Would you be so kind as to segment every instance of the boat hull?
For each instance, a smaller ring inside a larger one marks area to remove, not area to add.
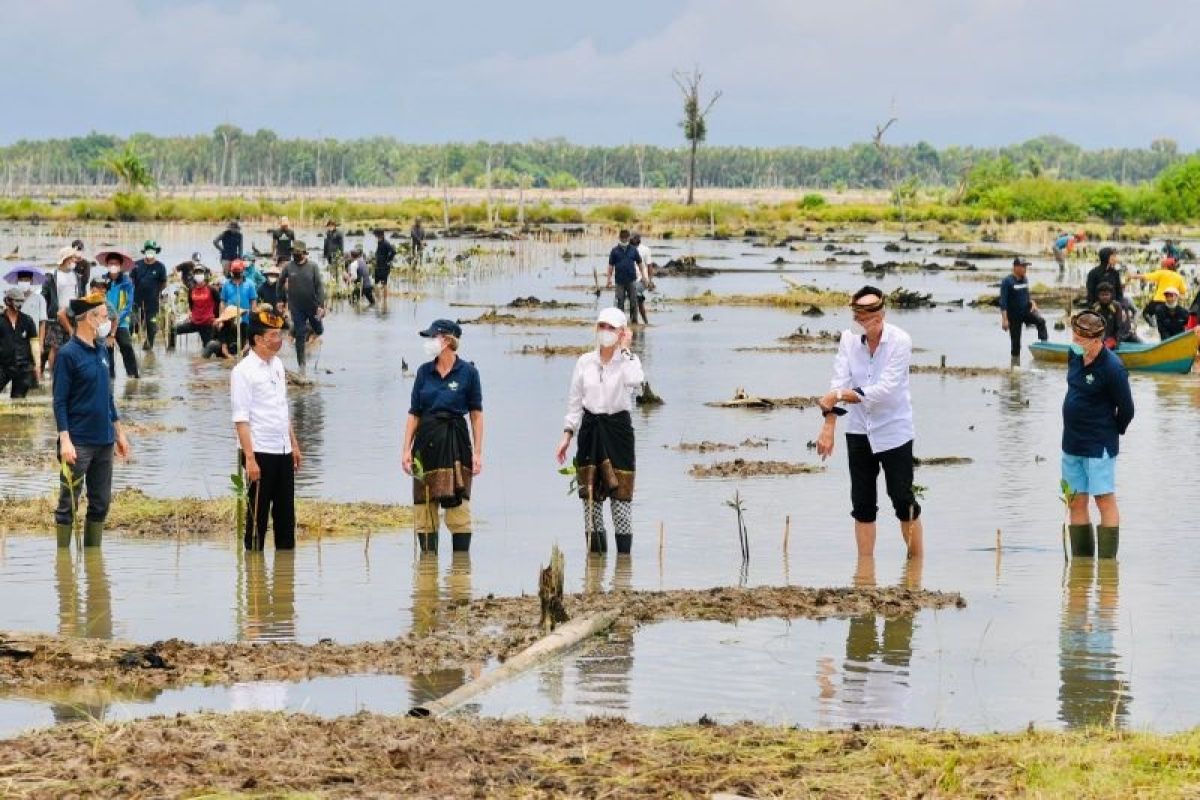
[[[1155,343],[1123,343],[1114,351],[1128,370],[1151,372],[1185,374],[1191,371],[1200,341],[1192,331],[1187,331],[1164,341]],[[1034,342],[1029,348],[1035,360],[1044,363],[1067,364],[1070,345],[1064,343]]]

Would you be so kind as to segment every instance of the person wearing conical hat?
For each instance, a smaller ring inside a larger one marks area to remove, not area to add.
[[[73,337],[60,350],[55,363],[53,407],[58,433],[58,456],[69,468],[70,479],[60,476],[60,493],[55,515],[57,545],[69,547],[78,513],[80,492],[86,487],[87,502],[83,541],[85,547],[100,546],[110,502],[114,453],[125,459],[131,453],[114,401],[109,374],[110,353],[103,343],[112,327],[105,296],[98,291],[70,301],[69,308],[75,321]]]

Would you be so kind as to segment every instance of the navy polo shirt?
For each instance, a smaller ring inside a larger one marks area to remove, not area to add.
[[[427,413],[446,413],[456,415],[465,415],[470,411],[482,411],[481,383],[478,371],[472,363],[457,357],[445,378],[439,374],[433,361],[422,364],[417,371],[412,391],[409,413],[417,417]]]
[[[1015,275],[1010,274],[1003,279],[1000,284],[999,307],[1011,316],[1016,317],[1023,317],[1029,310],[1031,306],[1030,286],[1027,278],[1018,280]]]
[[[1134,417],[1134,405],[1127,371],[1117,355],[1103,347],[1096,359],[1089,365],[1085,365],[1083,357],[1072,352],[1069,356],[1067,381],[1069,386],[1062,406],[1063,421],[1062,449],[1065,454],[1093,458],[1119,455],[1119,440]]]
[[[68,431],[73,444],[99,446],[112,444],[115,440],[114,422],[119,419],[110,387],[108,353],[107,348],[88,345],[76,336],[59,350],[54,368],[53,407],[58,432]]]
[[[633,282],[637,279],[636,265],[642,262],[636,247],[624,244],[618,244],[610,252],[609,265],[614,267],[615,279],[618,284],[625,284]]]

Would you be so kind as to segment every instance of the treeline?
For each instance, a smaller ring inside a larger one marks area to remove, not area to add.
[[[160,186],[220,185],[288,187],[338,186],[359,187],[415,186],[546,187],[566,190],[579,187],[677,187],[687,184],[686,149],[633,145],[609,147],[576,145],[560,139],[515,143],[410,144],[384,137],[348,141],[281,138],[268,129],[249,132],[224,124],[209,134],[171,138],[138,133],[127,139],[98,133],[75,138],[19,142],[0,148],[0,187],[73,185],[114,186],[117,180],[102,162],[130,143]],[[813,188],[829,190],[890,188],[899,183],[962,190],[967,173],[980,164],[1000,158],[1024,175],[1131,185],[1147,182],[1184,158],[1173,140],[1159,139],[1144,149],[1085,150],[1058,137],[1048,136],[1001,148],[934,147],[926,143],[880,148],[865,142],[837,148],[772,148],[704,146],[699,151],[697,185],[732,188]]]

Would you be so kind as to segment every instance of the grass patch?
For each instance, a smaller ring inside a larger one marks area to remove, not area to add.
[[[678,298],[664,298],[663,302],[682,305],[705,306],[755,306],[800,309],[847,306],[850,300],[850,294],[834,290],[825,290],[811,286],[802,286],[789,283],[785,291],[781,292],[757,294],[719,294],[709,290],[694,296]]]
[[[824,472],[826,467],[818,465],[769,460],[759,461],[738,458],[733,460],[709,464],[694,464],[688,474],[696,478],[739,478],[809,474]]]
[[[128,488],[114,494],[106,524],[109,529],[143,537],[167,537],[220,538],[233,536],[234,502],[228,498],[153,498],[137,489]],[[296,498],[297,531],[300,537],[359,533],[384,529],[403,529],[411,526],[411,507],[407,505],[390,505],[358,502],[342,503]],[[52,524],[57,497],[46,496],[26,499],[0,498],[0,528],[12,531],[47,531]]]
[[[1184,798],[1196,796],[1200,783],[1200,730],[1170,735],[1100,731],[971,735],[913,730],[815,731],[781,727],[700,724],[650,728],[611,718],[594,718],[584,722],[532,722],[524,720],[421,720],[364,713],[331,720],[300,714],[245,712],[228,715],[202,714],[107,724],[82,723],[30,733],[0,745],[7,796],[112,795],[175,796],[197,793],[220,797],[286,786],[289,793],[323,796],[520,797],[708,797],[720,792],[755,797],[821,796],[831,798],[906,797]]]

